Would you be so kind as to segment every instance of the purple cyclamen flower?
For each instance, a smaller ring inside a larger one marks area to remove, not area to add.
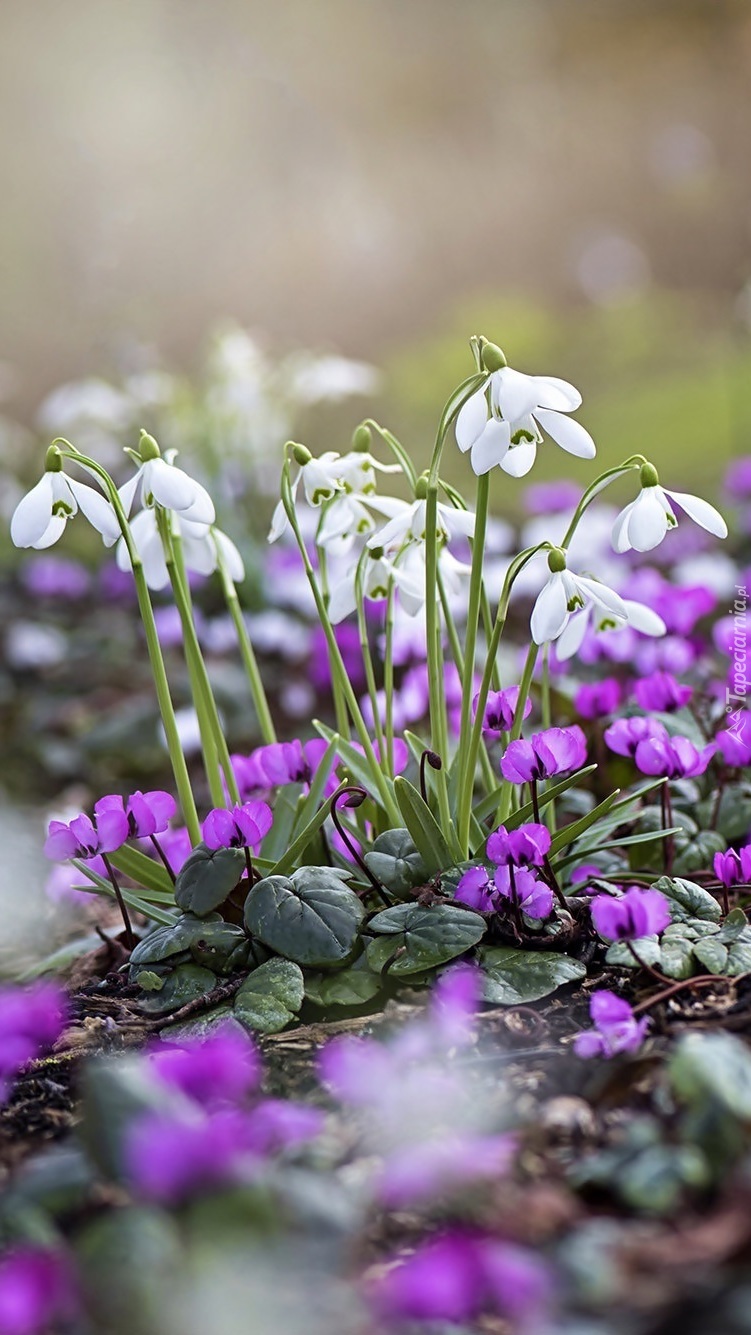
[[[65,994],[56,984],[40,983],[30,988],[5,988],[0,991],[0,1099],[4,1100],[20,1070],[59,1038],[65,1026],[67,1015],[67,999]]]
[[[667,731],[662,723],[645,717],[636,716],[627,718],[618,719],[605,730],[604,739],[609,749],[620,755],[633,758],[637,747],[643,741],[654,738],[667,738]]]
[[[487,868],[483,866],[475,866],[469,868],[462,876],[457,885],[454,896],[455,900],[464,904],[480,913],[491,913],[497,908],[497,894],[494,884],[491,880]]]
[[[528,513],[536,515],[555,514],[575,508],[581,496],[581,490],[575,483],[564,479],[555,481],[531,484],[524,492],[524,502]]]
[[[735,499],[739,496],[751,496],[751,456],[744,456],[734,461],[729,465],[724,478],[724,488],[727,494],[731,499]]]
[[[27,591],[35,597],[74,601],[85,597],[89,591],[91,582],[90,574],[80,562],[50,554],[41,556],[35,557],[25,563],[21,573],[21,579]]]
[[[563,728],[550,728],[536,734],[528,741],[519,739],[510,743],[501,760],[501,773],[507,781],[522,784],[553,776],[580,768],[586,761],[586,739],[579,725]]]
[[[148,1055],[148,1069],[160,1082],[181,1090],[184,1094],[203,1106],[210,1107],[223,1102],[236,1102],[259,1087],[262,1076],[260,1052],[250,1037],[225,1027],[202,1041],[186,1042],[177,1048],[161,1044]]]
[[[633,688],[635,698],[639,706],[646,711],[672,712],[684,706],[692,695],[692,687],[680,684],[670,673],[663,671],[656,671],[651,674],[636,681]]]
[[[113,852],[120,848],[129,836],[129,825],[121,800],[105,797],[95,804],[93,819],[82,813],[68,823],[54,820],[50,822],[47,839],[44,846],[44,854],[53,860],[59,859],[77,858],[88,861],[99,854]]]
[[[580,716],[589,720],[599,718],[613,713],[619,706],[622,696],[622,690],[618,679],[610,677],[595,683],[584,684],[579,687],[574,698],[574,705]]]
[[[591,902],[591,912],[594,925],[599,935],[609,941],[632,940],[661,933],[671,920],[667,898],[660,892],[653,889],[643,890],[633,886],[623,896],[616,897],[606,894],[599,895]]]
[[[517,869],[507,866],[499,866],[494,875],[494,882],[499,895],[517,905],[529,918],[541,920],[549,917],[553,906],[553,892],[548,886],[538,879],[532,871],[522,868]]]
[[[551,845],[551,834],[546,826],[534,822],[530,822],[509,833],[503,825],[489,836],[486,848],[488,858],[496,864],[505,865],[512,863],[518,866],[542,866]]]
[[[463,1191],[482,1180],[496,1180],[505,1174],[510,1166],[516,1150],[516,1139],[510,1135],[491,1136],[449,1131],[437,1136],[396,1150],[386,1155],[378,1185],[378,1196],[382,1205],[392,1209],[402,1209],[415,1206],[455,1190]]]
[[[726,852],[718,852],[714,855],[713,866],[715,874],[723,886],[728,889],[739,884],[748,884],[751,880],[751,845],[747,845],[739,850],[730,849]]]
[[[125,814],[129,836],[143,838],[162,833],[167,829],[169,821],[175,814],[177,809],[175,800],[169,793],[159,790],[153,790],[145,793],[137,791],[128,797],[127,801],[118,795],[107,795],[100,799],[95,809],[97,813],[97,827],[101,829],[101,818],[104,811],[111,813],[117,819],[121,813]]]
[[[245,794],[294,783],[301,783],[309,786],[315,777],[328,745],[324,739],[313,738],[303,743],[298,739],[283,743],[272,743],[257,747],[249,756],[232,755],[231,760],[240,789]],[[336,790],[337,783],[336,778],[329,778],[326,795]]]
[[[716,734],[715,741],[726,765],[733,768],[751,765],[751,728],[746,734],[745,727],[722,730]]]
[[[652,738],[641,742],[637,745],[634,757],[635,763],[642,773],[669,778],[695,777],[704,773],[717,748],[714,743],[707,744],[700,752],[689,739],[681,736],[674,736],[670,738]]]
[[[629,1003],[611,991],[603,989],[593,994],[590,1001],[590,1015],[595,1028],[578,1034],[574,1041],[574,1051],[581,1058],[610,1057],[625,1051],[634,1051],[641,1046],[650,1022],[649,1017],[637,1020]]]
[[[513,1323],[525,1323],[528,1330],[538,1329],[552,1297],[552,1282],[547,1266],[529,1250],[490,1237],[456,1231],[446,1233],[421,1244],[400,1264],[383,1268],[378,1278],[370,1285],[368,1296],[377,1314],[389,1322],[431,1322],[466,1323],[485,1313],[497,1313]]]
[[[482,998],[481,974],[477,967],[468,963],[460,963],[448,968],[435,983],[431,998],[429,1017],[434,1034],[451,1048],[465,1045],[471,1041],[475,1028],[475,1017]]]
[[[237,847],[256,848],[271,827],[273,819],[271,810],[267,803],[258,800],[247,802],[241,806],[234,806],[231,811],[221,808],[213,809],[207,816],[203,826],[203,840],[210,849]]]
[[[510,731],[513,725],[520,689],[518,685],[496,692],[489,692],[483,718],[483,732],[493,736]],[[531,712],[532,706],[532,700],[528,696],[525,702],[523,716],[525,720]],[[477,696],[473,703],[473,708],[476,713],[477,701]]]
[[[50,1330],[59,1328],[58,1322],[69,1321],[74,1317],[76,1308],[76,1287],[70,1263],[60,1252],[34,1245],[25,1245],[6,1253],[0,1260],[0,1330],[3,1335],[45,1335]]]

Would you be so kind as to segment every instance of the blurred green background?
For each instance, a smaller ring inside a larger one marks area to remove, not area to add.
[[[748,148],[751,100],[751,6],[744,0],[300,0],[4,0],[0,12],[0,292],[0,409],[11,419],[32,424],[38,401],[59,382],[87,374],[114,376],[152,362],[196,373],[210,328],[227,317],[260,334],[274,352],[305,346],[370,360],[386,372],[376,412],[425,450],[441,402],[470,364],[465,340],[475,331],[499,341],[519,369],[569,375],[586,394],[581,418],[595,433],[604,465],[637,448],[671,463],[675,486],[711,484],[727,458],[751,448],[749,367],[751,188]],[[341,445],[364,404],[310,417],[312,444]],[[569,472],[569,462],[551,445],[543,455],[543,473]]]

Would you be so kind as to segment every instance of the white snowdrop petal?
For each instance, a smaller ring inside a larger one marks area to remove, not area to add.
[[[662,618],[652,609],[645,605],[634,600],[624,599],[623,603],[627,613],[629,626],[643,634],[656,637],[666,634],[667,627]]]
[[[35,550],[44,550],[54,545],[63,534],[66,524],[66,516],[54,515],[50,517],[47,527],[42,535],[38,540],[31,544]]]
[[[637,501],[632,501],[619,514],[614,524],[611,539],[613,548],[616,553],[623,553],[631,549],[632,545],[629,536],[630,519]]]
[[[141,484],[143,473],[143,466],[124,484],[119,489],[119,496],[126,515],[129,516],[140,482]]]
[[[506,366],[491,376],[491,395],[493,404],[499,409],[505,419],[511,423],[515,423],[533,411],[537,405],[537,392],[534,378]]]
[[[183,470],[168,464],[163,458],[154,458],[145,463],[143,472],[144,492],[149,492],[157,503],[166,508],[182,511],[189,511],[196,498],[197,484]]]
[[[488,472],[493,467],[501,464],[510,446],[510,427],[508,422],[493,418],[487,422],[484,429],[472,445],[471,456],[471,466],[476,475],[481,475]]]
[[[556,642],[556,656],[559,661],[566,661],[575,655],[579,650],[584,639],[589,621],[589,610],[585,609],[571,616]]]
[[[579,391],[571,384],[560,378],[544,376],[532,377],[537,395],[536,402],[539,407],[558,411],[569,412],[576,410],[582,404],[582,397]]]
[[[10,530],[12,540],[15,546],[24,548],[35,545],[45,534],[52,518],[53,492],[50,473],[45,473],[40,480],[19,502],[12,516]]]
[[[576,586],[581,590],[594,602],[619,619],[627,621],[627,612],[622,598],[613,590],[598,581],[576,574],[575,579]]]
[[[475,524],[475,512],[440,504],[438,508],[439,523],[443,524],[452,537],[456,534],[471,538],[474,534]]]
[[[569,616],[565,583],[559,571],[551,574],[538,596],[533,609],[530,625],[533,640],[538,645],[557,638],[565,626]]]
[[[75,480],[69,480],[69,485],[81,511],[92,525],[101,534],[106,546],[113,546],[121,536],[120,526],[112,506],[108,499],[95,489]]]
[[[332,588],[328,610],[329,618],[332,624],[337,625],[348,616],[355,612],[356,608],[355,576],[353,570],[350,574],[341,580]]]
[[[722,538],[727,537],[728,531],[726,523],[722,516],[711,504],[699,497],[689,494],[666,490],[666,492],[693,521],[717,537]]]
[[[277,504],[274,510],[267,540],[271,544],[278,540],[286,530],[288,522],[286,512],[281,499]]]
[[[484,387],[475,392],[462,407],[456,419],[455,432],[458,447],[463,452],[467,452],[474,444],[484,431],[488,418],[488,407]]]
[[[533,415],[558,445],[569,453],[581,458],[593,458],[596,453],[596,446],[591,436],[580,423],[556,411],[542,408],[538,408]]]
[[[536,459],[537,447],[537,441],[524,440],[517,445],[511,446],[501,462],[500,466],[509,476],[520,477],[525,476],[532,468]]]
[[[661,501],[657,487],[645,487],[634,504],[628,526],[628,534],[631,545],[636,550],[642,552],[650,551],[660,544],[668,531],[668,516],[665,506]]]
[[[235,583],[241,583],[245,577],[245,570],[243,561],[238,549],[232,540],[221,530],[213,529],[213,540],[221,560],[231,580]]]

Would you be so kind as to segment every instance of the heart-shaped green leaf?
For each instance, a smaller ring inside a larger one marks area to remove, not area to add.
[[[175,886],[175,899],[180,908],[197,916],[204,916],[215,910],[224,902],[240,880],[245,864],[244,852],[238,848],[209,849],[206,844],[199,844],[188,857],[179,874]]]
[[[367,963],[367,958],[363,955],[357,963],[349,968],[328,973],[308,973],[305,978],[305,995],[308,1000],[319,1007],[326,1008],[338,1006],[357,1007],[369,1002],[379,992],[381,985],[380,977],[371,971]]]
[[[236,995],[234,1005],[234,1017],[248,1030],[263,1033],[276,1033],[285,1028],[296,1016],[302,1004],[304,995],[304,982],[302,972],[297,964],[285,959],[271,959],[253,971]]]
[[[357,896],[341,882],[349,873],[326,867],[299,868],[292,876],[269,876],[258,882],[249,892],[245,906],[245,923],[249,932],[278,954],[312,968],[324,969],[347,963],[356,952],[364,909]]]
[[[586,976],[586,966],[579,961],[560,953],[524,950],[512,947],[486,947],[477,952],[483,973],[483,994],[486,1001],[502,1005],[518,1005],[537,1000],[548,995],[561,986],[579,981]]]
[[[380,973],[393,956],[389,974],[400,976],[421,972],[447,962],[471,949],[484,935],[487,926],[479,914],[450,905],[437,905],[427,908],[416,904],[400,904],[378,914],[369,922],[369,930],[377,934],[378,939],[369,943],[367,950],[368,963],[375,972]]]
[[[212,991],[216,985],[216,975],[209,970],[194,964],[184,964],[177,967],[165,980],[163,986],[159,991],[147,993],[139,1002],[141,1010],[154,1015],[166,1014]]]

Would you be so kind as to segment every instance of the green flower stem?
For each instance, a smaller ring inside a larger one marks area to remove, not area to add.
[[[467,773],[477,640],[481,605],[482,577],[489,499],[489,472],[478,477],[475,527],[472,545],[472,560],[465,639],[464,668],[462,675],[462,693],[459,747],[456,763],[458,767],[460,791],[471,784],[475,776]],[[465,811],[467,825],[466,829],[460,824],[458,831],[460,842],[467,843],[470,807]]]
[[[233,804],[240,804],[240,796],[216,702],[196,632],[190,590],[179,531],[167,516],[164,524],[165,557],[172,556],[172,565],[168,564],[173,593],[182,624],[186,655],[194,700],[200,727],[204,719],[207,725],[206,734],[210,741],[207,749],[208,775],[213,805],[220,806],[226,805],[225,788]]]
[[[394,734],[393,711],[394,678],[393,663],[394,599],[394,581],[390,578],[388,584],[385,621],[384,680],[385,708],[385,739],[388,771],[393,777],[394,769]]]
[[[411,490],[414,491],[417,479],[416,470],[405,448],[391,432],[377,423],[374,419],[370,418],[364,420],[363,425],[370,428],[383,441],[399,463],[410,485]]]
[[[390,773],[386,752],[385,741],[379,706],[375,673],[369,640],[367,622],[364,604],[363,585],[364,562],[370,558],[366,548],[362,552],[357,565],[355,577],[356,610],[360,647],[365,673],[367,687],[373,713],[374,729],[379,750],[380,764],[384,773]]]
[[[605,471],[585,490],[578,504],[566,533],[560,545],[565,550],[569,545],[584,513],[593,500],[612,482],[632,471],[640,468],[648,462],[643,455],[637,454],[632,456],[621,464]]]
[[[475,771],[482,738],[482,725],[492,678],[494,662],[497,654],[506,620],[512,587],[517,576],[531,558],[539,551],[548,547],[548,542],[524,550],[512,562],[506,574],[488,647],[485,666],[478,696],[475,716],[471,731],[466,772],[468,777],[467,782],[461,785],[457,800],[457,828],[464,832],[461,857],[468,857],[469,847],[468,843]]]
[[[463,679],[465,662],[457,628],[450,607],[441,575],[439,570],[438,577],[438,584],[443,614],[448,634],[449,644],[454,662],[461,680]],[[488,792],[496,786],[496,780],[484,741],[481,738],[479,757],[484,782]]]
[[[255,654],[245,621],[235,585],[227,569],[220,551],[218,551],[218,568],[224,597],[237,634],[241,656],[250,687],[262,740],[267,744],[276,742],[277,738],[269,706]]]
[[[337,730],[346,741],[350,739],[349,717],[345,700],[340,687],[339,678],[332,661],[330,644],[327,636],[327,647]],[[316,543],[316,550],[321,582],[321,595],[326,616],[326,621],[328,624],[328,608],[330,599],[328,583],[328,574],[326,553],[324,548]]]
[[[543,648],[541,686],[541,702],[542,722],[544,730],[550,728],[552,719],[551,706],[550,667],[549,661],[550,649],[550,644],[546,643]],[[555,803],[553,799],[546,805],[545,814],[545,821],[550,831],[553,835],[556,831],[555,808]]]
[[[346,670],[317,580],[299,526],[290,484],[288,454],[285,454],[281,491],[284,508],[295,536],[323,630],[326,637],[332,674],[332,681],[336,682],[350,715],[372,773],[374,785],[378,792],[378,798],[390,820],[396,828],[402,824],[401,815],[376,758],[368,730]]]
[[[510,742],[517,741],[521,734],[523,724],[525,704],[529,696],[531,683],[539,652],[539,646],[531,641],[526,658],[519,690],[519,694],[510,735]],[[512,794],[514,790],[514,783],[503,779],[497,819],[498,824],[502,824],[510,812]]]
[[[59,438],[54,443],[64,447],[65,456],[85,467],[104,483],[104,489],[114,509],[131,563],[140,615],[143,623],[149,657],[162,721],[182,815],[193,847],[201,841],[201,830],[187,766],[181,744],[165,666],[157,631],[149,592],[142,565],[118,491],[108,473],[95,461],[83,455],[65,439]]]

